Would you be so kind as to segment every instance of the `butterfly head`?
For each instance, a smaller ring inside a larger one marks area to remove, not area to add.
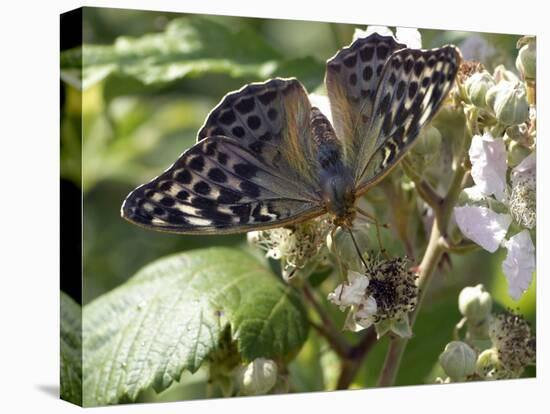
[[[323,201],[328,212],[334,215],[335,219],[335,224],[340,225],[351,226],[355,213],[355,203],[356,199],[355,192],[355,186],[352,178],[350,174],[335,174],[326,177],[323,181],[322,192]]]

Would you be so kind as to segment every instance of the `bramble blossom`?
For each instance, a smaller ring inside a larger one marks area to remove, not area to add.
[[[375,299],[367,294],[367,290],[369,283],[369,278],[357,272],[348,271],[348,283],[338,285],[333,292],[329,293],[328,300],[339,307],[342,312],[348,307],[351,308],[346,320],[345,327],[350,330],[355,331],[370,327],[375,321],[375,316],[377,312],[377,305]]]
[[[397,26],[395,35],[389,27],[383,26],[369,25],[366,30],[356,28],[353,36],[353,40],[360,38],[366,37],[373,33],[377,33],[382,36],[391,36],[395,38],[397,42],[405,44],[408,48],[421,48],[421,34],[416,28],[398,27]]]
[[[508,282],[510,296],[517,301],[530,284],[535,267],[535,249],[528,231],[524,230],[507,240],[506,235],[513,220],[524,228],[533,229],[536,223],[535,211],[536,207],[535,191],[536,169],[535,153],[533,152],[511,171],[511,192],[509,191],[506,179],[507,168],[506,161],[506,149],[501,139],[495,139],[487,133],[482,136],[478,135],[473,137],[469,153],[472,166],[472,176],[476,185],[464,190],[465,197],[469,200],[469,204],[454,207],[455,220],[462,234],[489,252],[494,253],[501,246],[508,250],[507,256],[503,264],[503,270]],[[492,208],[498,207],[500,212],[495,212]],[[507,193],[511,193],[508,200]]]

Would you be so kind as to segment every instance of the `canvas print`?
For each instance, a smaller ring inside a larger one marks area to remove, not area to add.
[[[532,34],[501,34],[359,24],[351,24],[84,7],[61,15],[61,398],[85,406],[326,391],[411,385],[477,382],[535,377],[536,362],[536,37]]]

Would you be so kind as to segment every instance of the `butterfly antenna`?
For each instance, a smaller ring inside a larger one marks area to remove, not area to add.
[[[365,269],[368,269],[369,267],[362,254],[359,247],[354,235],[351,229],[349,228],[347,228],[348,231],[351,237],[353,243],[355,247],[357,253],[361,261],[365,267]]]

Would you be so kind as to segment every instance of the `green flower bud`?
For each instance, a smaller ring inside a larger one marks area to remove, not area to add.
[[[338,257],[340,261],[350,269],[359,272],[363,271],[364,267],[358,255],[352,239],[348,231],[340,227],[333,233],[327,237],[327,245],[329,250]],[[352,230],[359,249],[363,254],[364,259],[368,258],[367,250],[370,245],[367,228],[365,225],[355,224],[354,225]]]
[[[516,67],[520,74],[527,80],[535,80],[536,76],[536,42],[534,36],[526,36],[521,38],[518,42],[518,48],[520,48],[516,61]]]
[[[465,81],[465,89],[468,97],[472,102],[476,106],[480,108],[487,108],[486,99],[486,95],[489,89],[496,85],[493,77],[486,71],[475,73]]]
[[[452,341],[446,346],[444,351],[439,355],[439,362],[446,374],[454,381],[460,381],[471,375],[475,372],[476,362],[476,352],[467,344],[460,341]]]
[[[491,296],[484,288],[483,284],[479,284],[474,287],[465,287],[460,293],[458,303],[461,314],[467,318],[471,322],[480,322],[486,319],[489,314],[490,314],[492,306],[492,300]]]
[[[271,390],[275,385],[277,381],[277,374],[278,372],[276,363],[269,359],[257,358],[242,369],[240,382],[241,388],[241,393],[245,395],[254,395],[265,394]]]
[[[529,106],[526,97],[526,92],[524,84],[520,83],[515,84],[511,82],[503,80],[488,90],[486,97],[486,102],[495,114],[500,123],[507,126],[509,125],[520,124],[528,120],[529,114]]]
[[[438,129],[430,125],[422,129],[418,136],[416,143],[412,149],[413,152],[419,155],[432,157],[438,154],[442,139],[441,134]]]
[[[497,349],[491,348],[483,351],[478,357],[475,366],[475,371],[477,375],[487,380],[498,379],[497,373],[501,370],[501,364],[498,358],[498,354]]]
[[[504,80],[504,81],[508,81],[514,83],[514,84],[519,82],[520,80],[515,73],[507,69],[506,68],[503,64],[499,65],[494,69],[493,76],[495,82],[498,83]]]

